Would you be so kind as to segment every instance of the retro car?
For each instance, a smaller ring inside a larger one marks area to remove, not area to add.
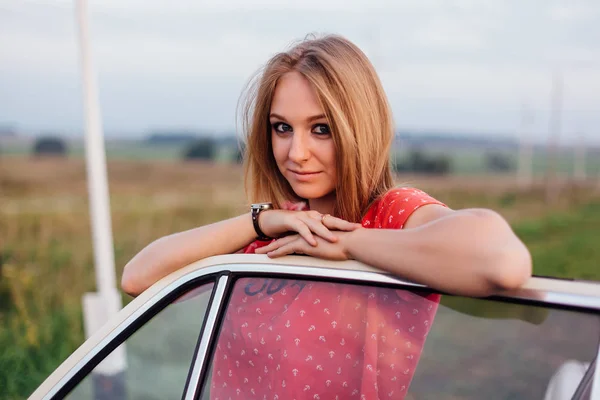
[[[382,320],[400,318],[400,313],[384,307],[383,300],[397,303],[422,299],[441,294],[441,299],[419,355],[418,363],[406,392],[382,393],[378,398],[437,399],[600,399],[600,373],[597,367],[600,339],[600,283],[533,276],[521,289],[485,298],[475,298],[445,294],[398,278],[355,261],[333,262],[302,256],[290,256],[273,260],[265,256],[236,254],[214,257],[194,263],[165,277],[134,299],[63,362],[31,395],[30,399],[120,399],[216,399],[215,385],[217,348],[223,325],[230,314],[241,313],[232,308],[231,303],[236,294],[269,295],[294,281],[300,288],[309,285],[326,285],[336,292],[347,287],[358,288],[368,295],[344,306],[360,308],[373,297],[370,310]],[[265,388],[272,372],[265,367],[264,378],[238,387],[232,399],[279,398],[276,388]],[[305,355],[333,353],[323,333],[303,350]],[[341,398],[367,398],[359,389],[351,390],[354,382],[337,382],[326,380],[327,387],[339,385]],[[267,343],[269,362],[276,363],[271,353],[283,354],[276,342]],[[243,370],[229,371],[229,377],[243,383]],[[324,399],[329,397],[307,389],[305,398]],[[390,330],[387,340],[411,333]],[[398,359],[386,357],[391,368],[404,362]],[[257,279],[275,286],[251,285]],[[248,348],[241,354],[257,352],[247,340]],[[337,327],[333,318],[326,334]],[[318,366],[311,373],[311,380],[320,372]],[[374,335],[381,347],[385,337]],[[301,360],[287,360],[289,366]],[[323,313],[335,311],[324,308]]]

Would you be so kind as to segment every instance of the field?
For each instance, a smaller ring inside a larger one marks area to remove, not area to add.
[[[81,159],[55,160],[12,157],[0,160],[0,349],[0,398],[25,398],[63,360],[83,341],[81,298],[84,292],[94,291],[93,256],[91,245],[85,167]],[[516,190],[513,177],[437,177],[401,176],[397,181],[422,188],[454,208],[489,207],[503,214],[532,251],[536,274],[573,278],[600,280],[600,249],[597,245],[597,233],[600,229],[600,185],[596,182],[578,186],[563,182],[559,198],[553,204],[545,204],[543,186],[538,182],[529,190]],[[133,255],[151,241],[163,235],[219,220],[244,211],[246,204],[239,165],[184,163],[172,161],[126,161],[112,160],[109,164],[112,220],[118,277],[123,266]]]

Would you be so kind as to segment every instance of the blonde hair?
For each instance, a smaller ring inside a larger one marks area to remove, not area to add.
[[[381,83],[372,65],[364,53],[355,45],[346,39],[336,35],[329,35],[321,38],[306,39],[285,52],[279,53],[270,59],[248,88],[242,116],[242,127],[246,142],[245,161],[245,183],[246,191],[251,202],[270,201],[279,209],[285,201],[300,200],[277,167],[272,150],[269,119],[272,98],[279,78],[288,72],[296,71],[302,74],[314,87],[331,129],[335,148],[338,179],[336,186],[335,216],[354,222],[360,221],[372,201],[389,190],[393,184],[389,160],[389,153],[393,138],[393,122],[389,105]]]

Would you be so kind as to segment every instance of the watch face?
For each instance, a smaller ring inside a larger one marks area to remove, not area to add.
[[[271,209],[272,207],[272,203],[264,202],[266,203],[256,203],[251,205],[252,210],[253,209],[260,210],[264,210]]]

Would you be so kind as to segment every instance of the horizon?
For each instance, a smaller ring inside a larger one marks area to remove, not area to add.
[[[519,138],[513,135],[496,132],[488,132],[483,135],[479,132],[416,129],[395,129],[394,142],[402,141],[405,134],[410,140],[421,139],[428,141],[442,141],[446,140],[467,141],[472,141],[492,144],[495,143],[519,146]],[[153,136],[159,136],[165,138],[169,136],[176,137],[188,137],[192,140],[198,138],[212,138],[218,141],[223,140],[239,139],[239,135],[232,130],[226,131],[192,130],[170,129],[161,129],[132,133],[125,135],[112,133],[104,135],[105,142],[116,142],[120,141],[127,142],[141,142],[148,141]],[[77,134],[64,134],[57,130],[48,129],[37,132],[31,132],[13,131],[14,135],[6,134],[1,128],[6,126],[0,125],[0,142],[11,139],[18,141],[23,140],[30,141],[45,137],[55,137],[75,143],[81,143],[86,139],[82,131]],[[538,148],[548,147],[548,140],[543,138],[539,140],[532,140],[527,143]],[[581,144],[576,141],[563,141],[558,143],[559,148],[570,149]],[[600,150],[600,140],[584,142],[587,150]]]

